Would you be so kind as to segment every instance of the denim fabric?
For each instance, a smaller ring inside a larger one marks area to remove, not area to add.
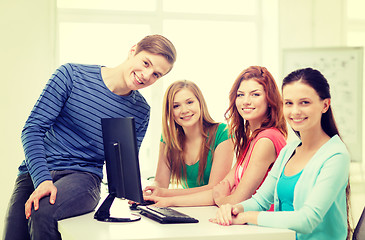
[[[93,211],[97,205],[100,199],[100,186],[101,180],[97,175],[90,173],[71,170],[65,170],[61,171],[51,171],[51,175],[54,183],[57,189],[57,195],[55,205],[49,204],[49,196],[42,198],[39,203],[39,208],[36,212],[33,207],[31,215],[28,221],[25,217],[25,212],[24,205],[34,190],[33,183],[29,174],[25,174],[19,175],[16,181],[13,193],[11,197],[5,222],[4,240],[31,239],[35,239],[40,240],[45,239],[50,240],[57,239],[61,239],[60,233],[58,232],[57,221],[63,219],[79,215]]]

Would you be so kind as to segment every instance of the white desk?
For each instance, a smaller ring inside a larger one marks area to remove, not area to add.
[[[202,240],[229,239],[278,240],[295,240],[295,232],[290,230],[269,228],[247,225],[243,225],[221,226],[216,224],[210,223],[208,219],[215,216],[217,208],[213,206],[208,207],[180,207],[175,209],[193,217],[199,219],[199,223],[191,224],[160,224],[142,215],[141,221],[125,223],[117,223],[101,222],[94,219],[94,212],[80,216],[59,221],[58,226],[64,240],[78,240],[83,239],[94,240],[107,240],[111,239],[115,240],[130,239],[187,239],[192,240],[197,239]],[[121,213],[117,214],[113,213],[114,204],[111,210],[111,215],[122,217]]]

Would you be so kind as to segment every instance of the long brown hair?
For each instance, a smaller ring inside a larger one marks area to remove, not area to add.
[[[275,81],[271,74],[265,67],[255,66],[251,66],[241,72],[234,82],[229,95],[229,107],[225,113],[225,117],[228,123],[230,131],[234,144],[237,160],[242,155],[244,150],[247,145],[250,138],[254,138],[257,134],[265,129],[272,128],[276,128],[287,138],[287,126],[283,114],[282,98]],[[266,94],[266,99],[268,107],[265,120],[261,123],[261,127],[257,129],[251,134],[249,128],[249,122],[242,118],[237,109],[236,104],[237,92],[242,82],[249,80],[255,80],[261,85],[262,85]]]
[[[219,124],[213,120],[208,111],[208,108],[202,93],[198,86],[191,81],[185,80],[181,80],[173,83],[169,86],[165,93],[163,103],[162,126],[162,137],[166,145],[165,150],[165,154],[167,157],[171,174],[171,179],[173,183],[179,184],[184,177],[186,181],[186,170],[184,158],[185,133],[182,127],[174,121],[173,110],[174,100],[176,93],[185,88],[190,90],[195,96],[198,99],[201,111],[201,115],[199,120],[202,137],[208,140],[202,142],[199,160],[199,169],[197,183],[201,183],[203,181],[204,171],[206,167],[209,150],[213,151],[214,142],[217,129]]]
[[[299,69],[290,73],[283,80],[282,89],[288,84],[299,81],[302,83],[306,84],[314,89],[322,100],[326,99],[331,98],[330,87],[327,80],[320,71],[310,68],[305,68],[303,69]],[[328,110],[322,114],[321,121],[321,125],[324,132],[330,137],[336,135],[340,136],[335,120],[332,110],[331,106],[329,106]],[[348,230],[347,239],[350,239],[350,233],[352,232],[352,228],[350,222],[350,214],[351,210],[350,197],[351,192],[350,187],[350,183],[348,179],[348,183],[346,189],[346,197],[347,219],[347,228]],[[300,136],[299,132],[294,131],[299,138]]]

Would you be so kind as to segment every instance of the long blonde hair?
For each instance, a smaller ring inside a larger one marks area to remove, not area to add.
[[[200,121],[199,119],[201,133],[206,140],[202,142],[199,161],[199,170],[197,183],[201,183],[203,181],[204,171],[206,167],[209,150],[213,151],[213,147],[217,128],[219,124],[213,120],[208,111],[208,108],[202,93],[198,86],[191,81],[185,80],[181,80],[173,83],[169,86],[165,93],[163,103],[162,126],[162,136],[163,140],[166,145],[164,153],[167,157],[171,174],[171,179],[173,183],[180,184],[184,177],[186,181],[186,170],[184,156],[185,134],[183,128],[175,122],[173,112],[174,99],[177,92],[185,88],[190,90],[195,96],[198,99],[201,111]]]

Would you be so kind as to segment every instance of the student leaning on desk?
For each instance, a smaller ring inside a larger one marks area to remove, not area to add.
[[[240,73],[232,86],[229,97],[229,107],[226,114],[228,122],[230,134],[234,142],[234,147],[238,160],[234,166],[221,182],[213,188],[198,192],[182,196],[165,196],[156,191],[150,196],[145,196],[146,199],[155,201],[157,206],[185,206],[220,205],[224,203],[238,203],[252,196],[265,178],[273,163],[276,159],[280,151],[286,143],[285,139],[287,132],[286,124],[282,110],[282,102],[280,93],[274,79],[270,73],[266,68],[258,66],[251,66]]]
[[[167,89],[163,100],[162,135],[160,145],[159,156],[154,185],[146,187],[145,191],[151,191],[153,195],[164,196],[179,196],[202,191],[210,189],[222,180],[229,171],[232,165],[233,157],[233,145],[226,124],[215,122],[209,114],[207,105],[203,95],[199,88],[194,82],[186,80],[173,82]],[[170,181],[174,183],[183,185],[183,189],[169,189]]]
[[[297,239],[324,240],[343,240],[350,237],[349,212],[349,173],[350,157],[345,145],[342,141],[336,126],[331,108],[330,88],[326,79],[319,71],[309,68],[294,71],[285,78],[282,86],[285,118],[295,132],[299,135],[299,140],[288,144],[281,152],[271,171],[261,187],[253,197],[237,205],[222,205],[215,216],[211,221],[223,225],[251,223],[269,227],[286,228],[296,231]],[[262,211],[268,209],[273,202],[275,206],[275,212]]]
[[[101,125],[101,118],[124,117],[135,117],[137,139],[139,148],[145,135],[149,120],[150,112],[150,107],[138,90],[151,85],[171,70],[176,59],[176,51],[172,43],[164,37],[159,35],[151,35],[144,38],[129,50],[127,59],[116,67],[112,68],[96,65],[66,64],[57,69],[48,82],[25,124],[22,134],[22,139],[25,155],[25,159],[19,168],[19,174],[10,200],[8,212],[5,221],[4,239],[14,240],[19,239],[62,239],[57,227],[57,221],[92,211],[98,204],[100,197],[100,185],[104,160],[104,156]]]

